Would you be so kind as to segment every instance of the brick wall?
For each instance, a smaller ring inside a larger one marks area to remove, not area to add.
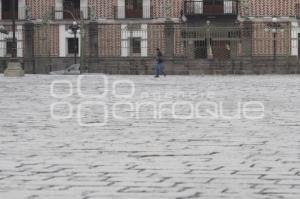
[[[181,9],[183,9],[183,0],[151,0],[151,9],[152,7],[153,18],[157,18],[166,16],[175,17],[179,17]],[[91,8],[95,10],[96,14],[97,17],[104,18],[113,18],[114,16],[117,12],[117,10],[115,9],[118,4],[117,0],[89,0],[88,4]],[[167,9],[169,5],[170,7],[171,8]]]
[[[99,36],[99,56],[102,57],[110,57],[121,56],[121,25],[117,24],[113,24],[115,25],[104,25],[98,26]]]
[[[151,5],[153,8],[153,17],[156,18],[165,16],[174,17],[178,17],[180,16],[180,12],[183,8],[184,2],[184,0],[151,0]]]
[[[300,0],[242,0],[241,6],[240,10],[241,16],[266,17],[270,17],[274,16],[278,17],[282,17],[299,16],[300,12]],[[253,31],[254,29],[252,40],[252,54],[255,56],[272,56],[274,52],[274,41],[273,34],[264,30],[267,28],[267,21],[265,22],[253,22]],[[290,22],[285,23],[281,23],[281,26],[285,29],[284,32],[277,34],[276,43],[276,55],[290,55],[291,51],[291,37]]]
[[[182,0],[151,0],[151,4],[153,16],[155,18],[167,16],[174,17],[178,17],[180,16],[180,12],[183,7],[184,1]],[[117,0],[89,0],[88,2],[88,6],[94,10],[97,17],[102,18],[113,18],[117,11],[115,8],[117,5]],[[40,19],[46,16],[50,13],[52,7],[55,7],[55,0],[26,0],[26,5],[29,6],[32,10],[32,15],[34,19]],[[169,5],[171,7],[168,9]]]
[[[250,16],[291,16],[300,15],[300,0],[247,0],[243,0],[240,5],[240,14],[243,16],[247,15],[247,4],[248,6]],[[184,0],[151,0],[151,5],[154,18],[166,16],[175,17],[180,17],[180,12],[184,5]],[[105,18],[113,18],[115,12],[113,7],[117,6],[117,0],[88,0],[88,6],[95,10],[98,17]],[[32,15],[34,19],[41,18],[49,13],[51,8],[55,6],[55,0],[26,0],[26,4],[32,9]],[[169,11],[166,7],[170,6]],[[248,2],[248,4],[243,2]]]
[[[252,42],[253,48],[253,55],[256,56],[272,56],[274,51],[274,41],[273,34],[265,31],[265,28],[267,28],[266,23],[254,23],[253,26],[253,38]],[[290,55],[291,47],[291,38],[290,25],[287,21],[286,23],[281,23],[281,25],[284,30],[284,32],[280,33],[277,34],[276,41],[276,54],[282,56],[286,55]]]
[[[300,0],[249,0],[250,16],[292,16],[297,15],[297,8],[300,14]],[[120,56],[121,52],[121,25],[118,24],[114,25],[107,25],[103,28],[99,29],[99,56],[105,57],[114,56]],[[42,44],[36,44],[35,48],[36,54],[48,54],[49,48],[51,56],[59,56],[59,36],[58,25],[50,25],[48,30],[43,29],[39,29],[35,34],[36,43],[39,42]],[[256,30],[253,33],[253,40],[252,44],[253,48],[253,55],[257,56],[272,55],[273,53],[273,39],[272,34],[265,31],[266,25],[265,23],[254,23],[252,27]],[[179,17],[180,11],[183,7],[184,0],[151,0],[151,4],[153,11],[153,17],[155,18],[168,15],[171,17]],[[155,56],[155,50],[158,46],[165,53],[165,45],[164,24],[148,24],[148,56]],[[117,0],[88,0],[88,6],[94,8],[98,17],[105,18],[113,18],[114,14],[114,8],[117,4]],[[26,4],[31,8],[33,18],[37,19],[45,17],[49,13],[51,8],[55,6],[55,0],[26,0]],[[290,53],[291,49],[291,43],[290,41],[291,33],[288,29],[283,33],[279,33],[277,39],[277,55],[286,55]],[[175,56],[179,56],[184,55],[183,41],[181,39],[181,33],[178,27],[175,28],[174,51]],[[241,7],[241,14],[245,16],[245,8]],[[171,6],[168,14],[166,13],[166,6]],[[287,27],[291,24],[283,23],[283,26]],[[42,43],[46,40],[51,43]],[[45,36],[45,32],[50,35]]]
[[[88,4],[89,6],[90,7],[95,10],[96,13],[95,13],[97,17],[104,18],[113,18],[114,16],[114,8],[117,4],[117,0],[89,0]]]
[[[164,25],[162,24],[149,24],[148,27],[148,55],[151,56],[155,56],[156,54],[156,48],[160,48],[163,54],[165,51],[165,40],[164,29]]]
[[[31,8],[32,13],[32,17],[35,19],[41,19],[45,16],[46,16],[50,13],[51,9],[51,8],[55,6],[55,0],[26,0],[26,5]]]
[[[249,5],[248,7],[250,16],[292,16],[299,15],[300,7],[300,0],[243,0],[242,2],[241,15],[243,16],[247,15],[247,7],[245,7],[245,5]],[[243,2],[245,2],[247,1],[250,3],[243,4]],[[298,14],[297,12],[298,9]]]
[[[34,51],[35,56],[50,56],[59,56],[59,26],[57,25],[49,25],[51,26],[43,25],[35,25],[34,32],[34,47],[35,53]]]

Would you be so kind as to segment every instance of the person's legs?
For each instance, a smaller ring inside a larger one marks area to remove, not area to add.
[[[160,64],[160,74],[166,76],[165,69],[165,68],[164,64]]]
[[[160,68],[158,63],[155,68],[155,73],[156,73],[155,77],[159,77],[160,73]]]

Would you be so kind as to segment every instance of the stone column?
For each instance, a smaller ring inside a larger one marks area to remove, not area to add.
[[[175,38],[174,33],[175,33],[174,28],[174,22],[170,21],[166,21],[165,26],[165,55],[163,56],[169,57],[173,57],[174,55],[174,46],[175,48],[174,41],[174,36]]]
[[[89,57],[98,57],[99,47],[98,29],[98,23],[93,21],[89,23],[88,29],[89,46],[86,47],[89,48]]]
[[[94,62],[97,62],[97,58],[99,57],[99,34],[98,23],[94,21],[91,21],[88,25],[88,36],[87,34],[88,40],[88,44],[84,46],[87,48],[89,52],[86,58],[88,59],[88,61],[85,69],[81,67],[81,72],[86,72],[88,71],[88,67],[93,65]]]
[[[25,22],[24,27],[24,65],[24,69],[26,72],[35,74],[36,72],[34,56],[34,25],[32,22],[28,21],[29,22]]]
[[[234,30],[233,32],[232,30],[230,37],[228,37],[232,40],[230,40],[230,44],[229,48],[230,46],[229,52],[230,50],[230,57],[231,59],[235,59],[236,58],[238,54],[238,49],[239,37],[239,33],[238,31],[240,30]]]
[[[243,56],[249,58],[253,57],[252,56],[252,35],[253,31],[252,26],[252,22],[250,21],[244,21],[242,24],[241,35],[242,33],[242,46]]]

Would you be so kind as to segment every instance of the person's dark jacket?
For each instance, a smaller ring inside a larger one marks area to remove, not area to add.
[[[158,51],[156,60],[158,64],[160,64],[164,62],[163,58],[161,57],[163,56],[161,52],[159,52]]]

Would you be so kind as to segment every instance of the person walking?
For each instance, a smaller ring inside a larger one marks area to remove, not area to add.
[[[157,78],[161,75],[167,76],[166,75],[166,74],[164,70],[165,70],[164,61],[162,57],[163,57],[162,53],[159,48],[155,49],[157,50],[156,62],[156,66],[155,69],[156,73],[155,77]]]

